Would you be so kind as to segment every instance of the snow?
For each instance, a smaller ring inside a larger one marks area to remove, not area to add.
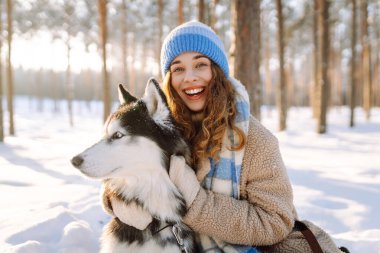
[[[70,161],[72,157],[97,140],[102,134],[102,107],[95,103],[91,104],[91,110],[82,102],[75,102],[74,127],[70,127],[66,112],[53,113],[51,101],[44,101],[45,112],[39,112],[33,107],[38,102],[17,96],[15,109],[16,137],[7,136],[4,143],[0,145],[0,252],[5,253],[74,253],[97,252],[102,228],[109,218],[102,209],[100,203],[100,182],[86,178],[70,165]],[[353,252],[380,252],[380,142],[380,108],[373,109],[370,122],[366,120],[363,111],[358,108],[355,113],[357,125],[353,128],[348,128],[349,110],[343,107],[330,109],[328,116],[328,133],[324,135],[315,134],[315,122],[312,118],[309,108],[293,108],[289,110],[287,132],[277,132],[277,114],[264,109],[262,123],[278,137],[282,154],[294,189],[294,200],[300,218],[310,220],[322,227],[331,234],[337,244],[346,246]],[[65,109],[65,104],[61,101],[60,107]]]

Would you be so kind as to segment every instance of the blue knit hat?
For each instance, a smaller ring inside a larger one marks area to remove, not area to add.
[[[164,76],[170,68],[171,62],[180,54],[191,51],[200,53],[207,56],[209,58],[221,68],[226,76],[229,77],[229,69],[228,62],[223,43],[216,33],[208,26],[198,21],[190,21],[177,27],[171,31],[164,41],[161,50],[161,66],[162,76]]]

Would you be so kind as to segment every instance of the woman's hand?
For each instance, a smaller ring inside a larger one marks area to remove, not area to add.
[[[126,224],[134,227],[140,230],[144,230],[152,221],[152,217],[149,212],[146,211],[143,207],[139,205],[134,202],[128,203],[128,205],[124,202],[116,198],[111,198],[111,203],[115,216],[119,218],[122,222]]]
[[[128,225],[140,230],[144,230],[152,221],[152,217],[149,212],[135,202],[131,202],[127,204],[125,202],[109,193],[106,189],[103,193],[103,206],[106,211],[111,215],[115,216],[122,222]]]
[[[186,203],[187,208],[189,208],[193,202],[200,189],[200,185],[197,179],[194,171],[187,165],[183,156],[178,156],[172,155],[170,161],[170,165],[169,174],[170,178],[175,185],[183,196]]]

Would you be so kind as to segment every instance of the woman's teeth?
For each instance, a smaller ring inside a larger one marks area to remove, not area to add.
[[[195,95],[202,92],[204,89],[205,88],[198,88],[194,89],[191,89],[183,91],[188,95]]]

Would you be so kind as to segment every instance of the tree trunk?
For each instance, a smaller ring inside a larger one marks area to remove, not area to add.
[[[7,96],[8,101],[9,123],[9,135],[15,135],[15,131],[13,115],[14,115],[13,110],[13,78],[12,57],[12,51],[13,19],[13,15],[12,11],[13,7],[13,3],[12,0],[7,0],[7,9],[8,31],[8,47],[7,68],[8,93]]]
[[[137,54],[137,50],[135,34],[131,38],[130,42],[131,52],[131,65],[129,69],[129,82],[132,93],[133,94],[137,94],[137,87],[135,66]]]
[[[373,106],[375,106],[379,107],[380,105],[380,23],[378,18],[374,20],[378,20],[373,23],[375,34],[374,32],[375,37],[375,41],[377,41],[375,55],[375,64],[373,72]],[[375,7],[375,11],[373,15],[375,17],[379,17],[380,15],[380,4],[379,2],[376,9]]]
[[[329,0],[319,0],[319,4],[320,10],[318,17],[318,36],[319,52],[320,56],[318,58],[321,60],[319,64],[319,70],[317,87],[318,89],[318,105],[317,132],[321,134],[326,133],[327,129],[327,124],[326,120],[328,101],[329,80],[328,79],[329,57],[329,28],[328,24],[329,14],[328,12],[329,8]]]
[[[373,102],[374,106],[380,106],[380,55],[379,57],[380,51],[379,49],[378,51],[374,68],[374,77],[373,84],[377,86],[374,86],[373,89],[374,99]]]
[[[311,69],[313,64],[308,61],[313,57],[309,57],[309,55],[305,55],[305,57],[303,57],[300,72],[301,74],[299,82],[300,86],[299,88],[301,92],[300,92],[298,104],[302,106],[307,106],[309,102],[309,97],[308,86],[309,88],[311,81],[312,83],[310,74],[312,71]]]
[[[8,35],[7,39],[8,43],[8,47],[7,68],[7,78],[8,88],[7,93],[8,91],[7,97],[8,101],[9,121],[9,134],[12,136],[16,135],[15,134],[14,117],[14,107],[13,98],[14,92],[13,75],[13,71],[11,59],[12,53],[12,46],[13,24],[13,4],[12,0],[7,0],[7,14],[8,30],[7,28]]]
[[[205,23],[206,19],[205,21],[205,1],[203,0],[198,0],[198,20],[203,23]]]
[[[360,0],[361,20],[361,33],[362,55],[362,69],[363,91],[363,107],[365,111],[367,120],[369,120],[370,116],[371,105],[372,95],[371,72],[371,55],[369,39],[368,30],[368,11],[367,0]]]
[[[350,76],[351,80],[350,85],[350,122],[349,124],[352,128],[355,124],[355,118],[354,113],[356,101],[355,99],[356,93],[356,40],[356,15],[357,17],[356,10],[356,0],[351,0],[352,4],[352,15],[351,34],[352,32],[351,39],[351,69]]]
[[[51,92],[52,93],[53,103],[53,108],[51,108],[53,113],[57,114],[60,112],[59,107],[58,99],[58,94],[60,93],[58,90],[59,85],[58,84],[59,82],[57,76],[58,74],[52,69],[50,69],[49,74],[49,78],[52,83],[56,84],[57,85],[53,85]]]
[[[73,79],[71,71],[71,41],[73,25],[72,15],[74,14],[74,6],[72,1],[66,1],[65,4],[65,10],[66,24],[68,25],[67,30],[66,46],[67,50],[67,58],[66,79],[66,83],[67,91],[66,96],[67,102],[67,106],[69,118],[69,123],[72,128],[74,126],[73,113],[72,103],[74,92],[74,88]],[[38,82],[37,85],[39,85]]]
[[[329,66],[328,73],[327,73],[330,86],[329,85],[328,95],[327,95],[329,99],[328,100],[327,102],[329,107],[333,106],[334,104],[333,102],[335,97],[335,93],[332,92],[336,87],[337,84],[334,79],[334,71],[336,67],[336,53],[334,45],[333,47],[332,45],[329,51]],[[335,37],[334,39],[335,34],[330,34],[330,39],[331,37],[332,41],[335,41]],[[333,26],[329,29],[334,30]]]
[[[343,98],[342,100],[343,94],[343,82],[342,77],[343,79],[342,70],[342,48],[340,45],[337,51],[336,50],[335,60],[334,75],[335,91],[335,105],[340,106],[344,105],[343,104]]]
[[[163,0],[157,0],[158,2],[158,8],[157,12],[158,18],[158,22],[157,26],[158,32],[157,49],[157,53],[156,57],[159,71],[161,68],[160,57],[161,48],[162,44],[163,30],[163,13],[164,5]],[[159,73],[160,76],[162,74],[160,70]],[[162,75],[162,79],[164,78]],[[145,50],[144,51],[145,53]]]
[[[43,96],[44,98],[43,89],[42,71],[43,71],[41,66],[38,71],[37,69],[35,73],[36,85],[37,83],[35,92],[36,96],[36,106],[37,112],[43,112]]]
[[[87,64],[85,71],[82,71],[82,79],[84,84],[85,94],[85,99],[87,108],[90,113],[92,111],[91,100],[94,99],[94,90],[95,88],[92,81],[92,77],[93,73]],[[86,48],[87,54],[88,52],[88,45]]]
[[[234,71],[235,77],[239,80],[246,86],[250,99],[250,113],[260,121],[261,91],[261,86],[259,70],[260,62],[260,1],[235,0],[236,16],[236,22],[235,33],[236,41],[235,54]]]
[[[282,131],[286,129],[287,107],[287,88],[285,76],[284,61],[284,46],[283,27],[282,4],[282,0],[276,0],[277,17],[278,23],[277,29],[278,35],[277,42],[278,40],[278,45],[279,67],[279,83],[277,86],[277,105],[279,116],[279,131]]]
[[[4,142],[4,125],[3,106],[3,89],[2,76],[0,76],[0,142]],[[0,35],[0,73],[4,73],[2,71],[2,38]],[[2,24],[2,0],[0,0],[0,33],[1,33],[3,29]]]
[[[103,118],[104,122],[105,122],[111,110],[111,104],[110,93],[109,80],[107,68],[107,54],[106,50],[107,38],[107,10],[106,3],[107,5],[107,0],[98,0],[99,10],[99,17],[100,39],[100,43],[102,50],[102,59],[103,65],[102,69],[103,89],[103,105],[104,103]]]
[[[270,60],[271,56],[270,47],[270,43],[269,32],[265,32],[264,47],[264,61],[265,91],[265,100],[264,104],[266,104],[268,113],[268,116],[271,116],[271,109],[273,102],[272,93],[272,85],[273,87],[272,80],[272,76],[270,66]]]
[[[128,56],[128,40],[127,19],[127,9],[126,0],[122,0],[120,4],[121,20],[120,18],[121,33],[122,31],[121,37],[122,57],[122,78],[123,82],[127,82],[128,78],[128,64],[127,60]]]
[[[217,30],[216,26],[215,26],[217,22],[217,18],[216,9],[220,1],[218,0],[212,0],[212,4],[210,10],[211,14],[210,12],[210,25],[214,31],[218,34],[220,33]]]
[[[316,99],[317,93],[318,73],[319,65],[319,61],[320,61],[318,57],[319,56],[318,49],[319,51],[318,40],[318,14],[320,10],[319,9],[318,0],[314,0],[313,24],[313,44],[314,48],[313,53],[313,64],[314,62],[313,71],[313,81],[310,90],[310,101],[312,112],[313,118],[317,118],[317,97]]]
[[[184,4],[184,0],[178,0],[177,15],[178,15],[177,18],[177,25],[179,25],[183,23],[184,23],[185,19],[184,18],[184,10],[183,12]]]
[[[73,113],[72,104],[74,89],[73,79],[71,71],[71,57],[70,32],[68,32],[68,37],[66,42],[67,52],[67,64],[66,75],[67,95],[67,102],[69,118],[69,123],[72,128],[74,126]]]
[[[297,94],[296,88],[297,84],[296,83],[296,79],[294,73],[294,65],[293,60],[289,59],[288,62],[287,66],[285,68],[285,77],[287,89],[287,97],[286,99],[287,103],[287,107],[290,107],[297,106],[295,100],[296,102],[296,92]]]

